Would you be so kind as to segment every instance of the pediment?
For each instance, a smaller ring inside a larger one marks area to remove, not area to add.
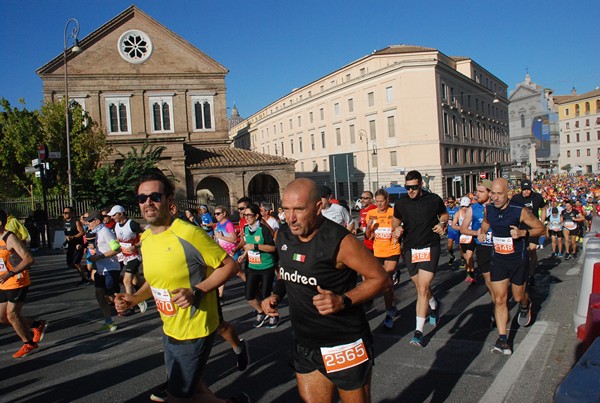
[[[512,102],[517,100],[534,96],[540,96],[539,92],[529,87],[523,86],[519,86],[516,90],[512,92],[508,99]]]
[[[69,54],[68,71],[70,77],[81,76],[89,77],[100,76],[160,76],[187,76],[210,75],[223,76],[227,74],[226,68],[134,6],[132,6],[84,38],[80,42],[81,52],[74,55]],[[142,31],[150,39],[152,46],[152,51],[149,57],[141,63],[132,63],[121,56],[121,52],[119,48],[119,40],[123,34],[132,30]],[[36,71],[40,76],[64,74],[64,63],[62,54]]]

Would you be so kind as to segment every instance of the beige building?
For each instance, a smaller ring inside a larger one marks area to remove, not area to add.
[[[175,175],[178,196],[189,199],[202,198],[204,202],[232,204],[245,195],[258,196],[271,196],[278,201],[280,191],[294,176],[293,167],[295,160],[230,148],[226,108],[226,93],[225,78],[228,72],[226,68],[133,5],[79,41],[81,53],[68,52],[68,72],[69,98],[79,103],[106,132],[109,144],[118,151],[125,153],[132,147],[139,147],[145,142],[167,147],[159,167]],[[44,98],[53,101],[63,99],[65,94],[64,71],[65,65],[62,53],[36,71],[42,79]]]
[[[561,169],[566,166],[571,166],[570,173],[600,173],[600,88],[583,94],[577,94],[573,88],[572,95],[554,96],[554,102],[558,109],[560,130],[560,152],[559,165]]]
[[[506,84],[469,58],[447,56],[435,49],[415,46],[399,45],[376,51],[298,89],[272,103],[232,128],[229,132],[235,143],[274,156],[292,156],[296,161],[296,176],[311,177],[334,188],[338,198],[354,198],[364,190],[404,183],[404,173],[417,168],[425,177],[425,182],[431,190],[442,195],[458,195],[473,191],[482,174],[492,179],[510,169]]]

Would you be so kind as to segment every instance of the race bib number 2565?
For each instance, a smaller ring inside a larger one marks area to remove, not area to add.
[[[347,369],[361,364],[365,362],[369,359],[363,340],[361,339],[349,344],[332,347],[322,347],[321,350],[323,360],[327,373],[335,372]]]

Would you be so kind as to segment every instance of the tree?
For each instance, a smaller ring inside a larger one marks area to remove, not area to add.
[[[167,148],[163,146],[152,147],[146,142],[139,151],[133,147],[126,155],[119,153],[120,159],[113,163],[105,164],[94,171],[87,181],[83,179],[77,183],[76,191],[78,195],[92,199],[92,204],[98,207],[102,207],[117,204],[121,205],[127,209],[138,209],[134,188],[141,176],[156,168],[160,160],[162,152]]]

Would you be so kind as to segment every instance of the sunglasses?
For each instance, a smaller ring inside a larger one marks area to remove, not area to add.
[[[242,211],[246,209],[248,207],[238,207],[238,211]]]
[[[243,214],[243,217],[254,217],[257,215],[253,214]]]
[[[68,211],[63,211],[62,215],[63,214],[72,214]]]
[[[422,186],[418,185],[405,185],[405,187],[406,189],[415,191],[419,189]]]
[[[223,214],[223,212],[215,212],[215,214],[214,212],[215,216]]]
[[[148,195],[144,194],[140,194],[136,195],[139,204],[143,204],[147,201],[148,197],[153,202],[157,203],[161,201],[163,194],[164,193],[156,192],[152,192],[152,193]]]
[[[362,197],[360,198],[364,200],[373,199],[371,197]]]

